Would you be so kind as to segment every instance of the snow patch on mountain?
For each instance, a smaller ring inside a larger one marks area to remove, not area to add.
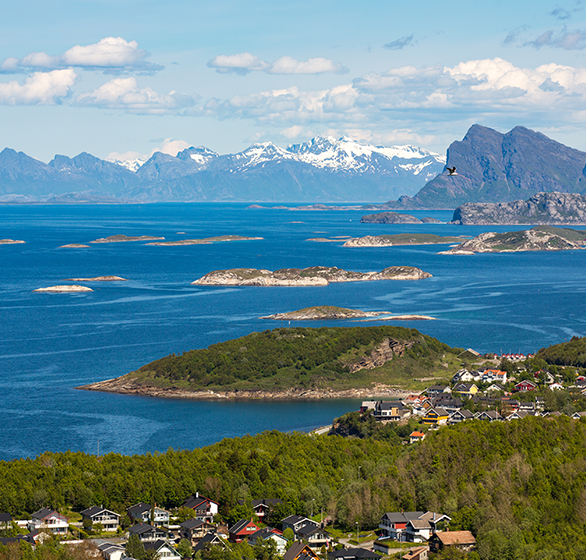
[[[119,165],[135,173],[147,160],[137,158],[130,160],[119,160],[111,159],[105,160],[114,164]]]

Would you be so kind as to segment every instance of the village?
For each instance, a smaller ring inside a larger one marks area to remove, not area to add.
[[[405,560],[426,560],[428,556],[446,549],[457,549],[464,552],[475,549],[476,539],[470,531],[450,530],[450,517],[443,512],[423,511],[393,511],[382,514],[376,531],[362,535],[357,521],[355,535],[333,528],[324,514],[309,517],[294,514],[281,518],[275,515],[283,501],[279,498],[258,498],[240,502],[231,512],[244,507],[251,515],[237,519],[232,515],[220,515],[220,503],[197,493],[185,499],[180,507],[169,512],[153,503],[136,503],[121,513],[96,505],[66,515],[49,507],[44,507],[32,514],[30,519],[14,519],[9,512],[0,513],[0,546],[15,546],[27,543],[34,547],[50,538],[68,547],[91,546],[91,557],[107,560],[170,560],[219,558],[244,541],[254,550],[255,558],[293,560],[377,559],[399,553]],[[362,401],[359,413],[363,417],[373,417],[377,425],[417,425],[403,444],[418,445],[431,432],[443,426],[478,420],[491,422],[520,420],[528,416],[558,416],[565,414],[578,421],[585,417],[586,377],[574,368],[563,371],[553,368],[529,371],[527,355],[503,355],[500,363],[510,372],[492,367],[463,368],[456,372],[450,383],[429,386],[423,391],[393,401],[375,400]],[[573,397],[560,410],[555,408],[558,401],[549,396],[564,393]],[[466,350],[475,358],[474,351]]]

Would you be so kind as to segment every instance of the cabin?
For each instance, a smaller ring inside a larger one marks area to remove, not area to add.
[[[456,548],[463,551],[471,551],[476,545],[476,540],[470,531],[447,531],[435,533],[430,539],[429,542],[430,551],[436,553],[446,548]]]

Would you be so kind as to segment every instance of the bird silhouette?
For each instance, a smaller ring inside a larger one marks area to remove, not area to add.
[[[447,167],[446,166],[447,172],[448,170],[450,176],[455,175],[457,175],[456,170],[456,166],[451,167],[453,168]]]

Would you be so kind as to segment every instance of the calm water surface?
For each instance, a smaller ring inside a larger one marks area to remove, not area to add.
[[[76,386],[122,375],[158,358],[281,325],[257,317],[322,304],[401,314],[423,314],[437,317],[437,321],[405,323],[454,346],[471,347],[481,352],[532,351],[586,332],[586,251],[463,256],[438,255],[443,246],[379,248],[343,248],[341,243],[315,243],[310,238],[410,232],[471,235],[490,230],[507,231],[513,227],[452,226],[445,224],[401,225],[360,224],[361,211],[330,212],[246,209],[244,204],[159,204],[120,206],[0,206],[0,238],[25,239],[26,245],[0,245],[1,284],[0,289],[0,411],[4,420],[0,435],[0,459],[34,456],[46,450],[79,450],[96,453],[117,452],[127,454],[199,447],[229,437],[271,429],[308,431],[357,406],[357,401],[339,400],[319,402],[209,402],[157,399],[79,391]],[[378,270],[395,265],[414,265],[433,274],[433,278],[415,282],[373,282],[341,284],[313,288],[197,287],[189,284],[211,270],[241,267],[274,269],[323,265],[361,271]],[[85,242],[115,234],[164,236],[168,240],[232,234],[264,237],[257,241],[169,247],[149,246],[142,242],[91,245],[86,249],[60,249],[60,245]],[[61,283],[64,278],[119,275],[129,282],[89,284],[93,293],[41,294],[31,290]],[[448,221],[450,212],[413,212]],[[309,326],[366,324],[347,322],[311,322]]]

